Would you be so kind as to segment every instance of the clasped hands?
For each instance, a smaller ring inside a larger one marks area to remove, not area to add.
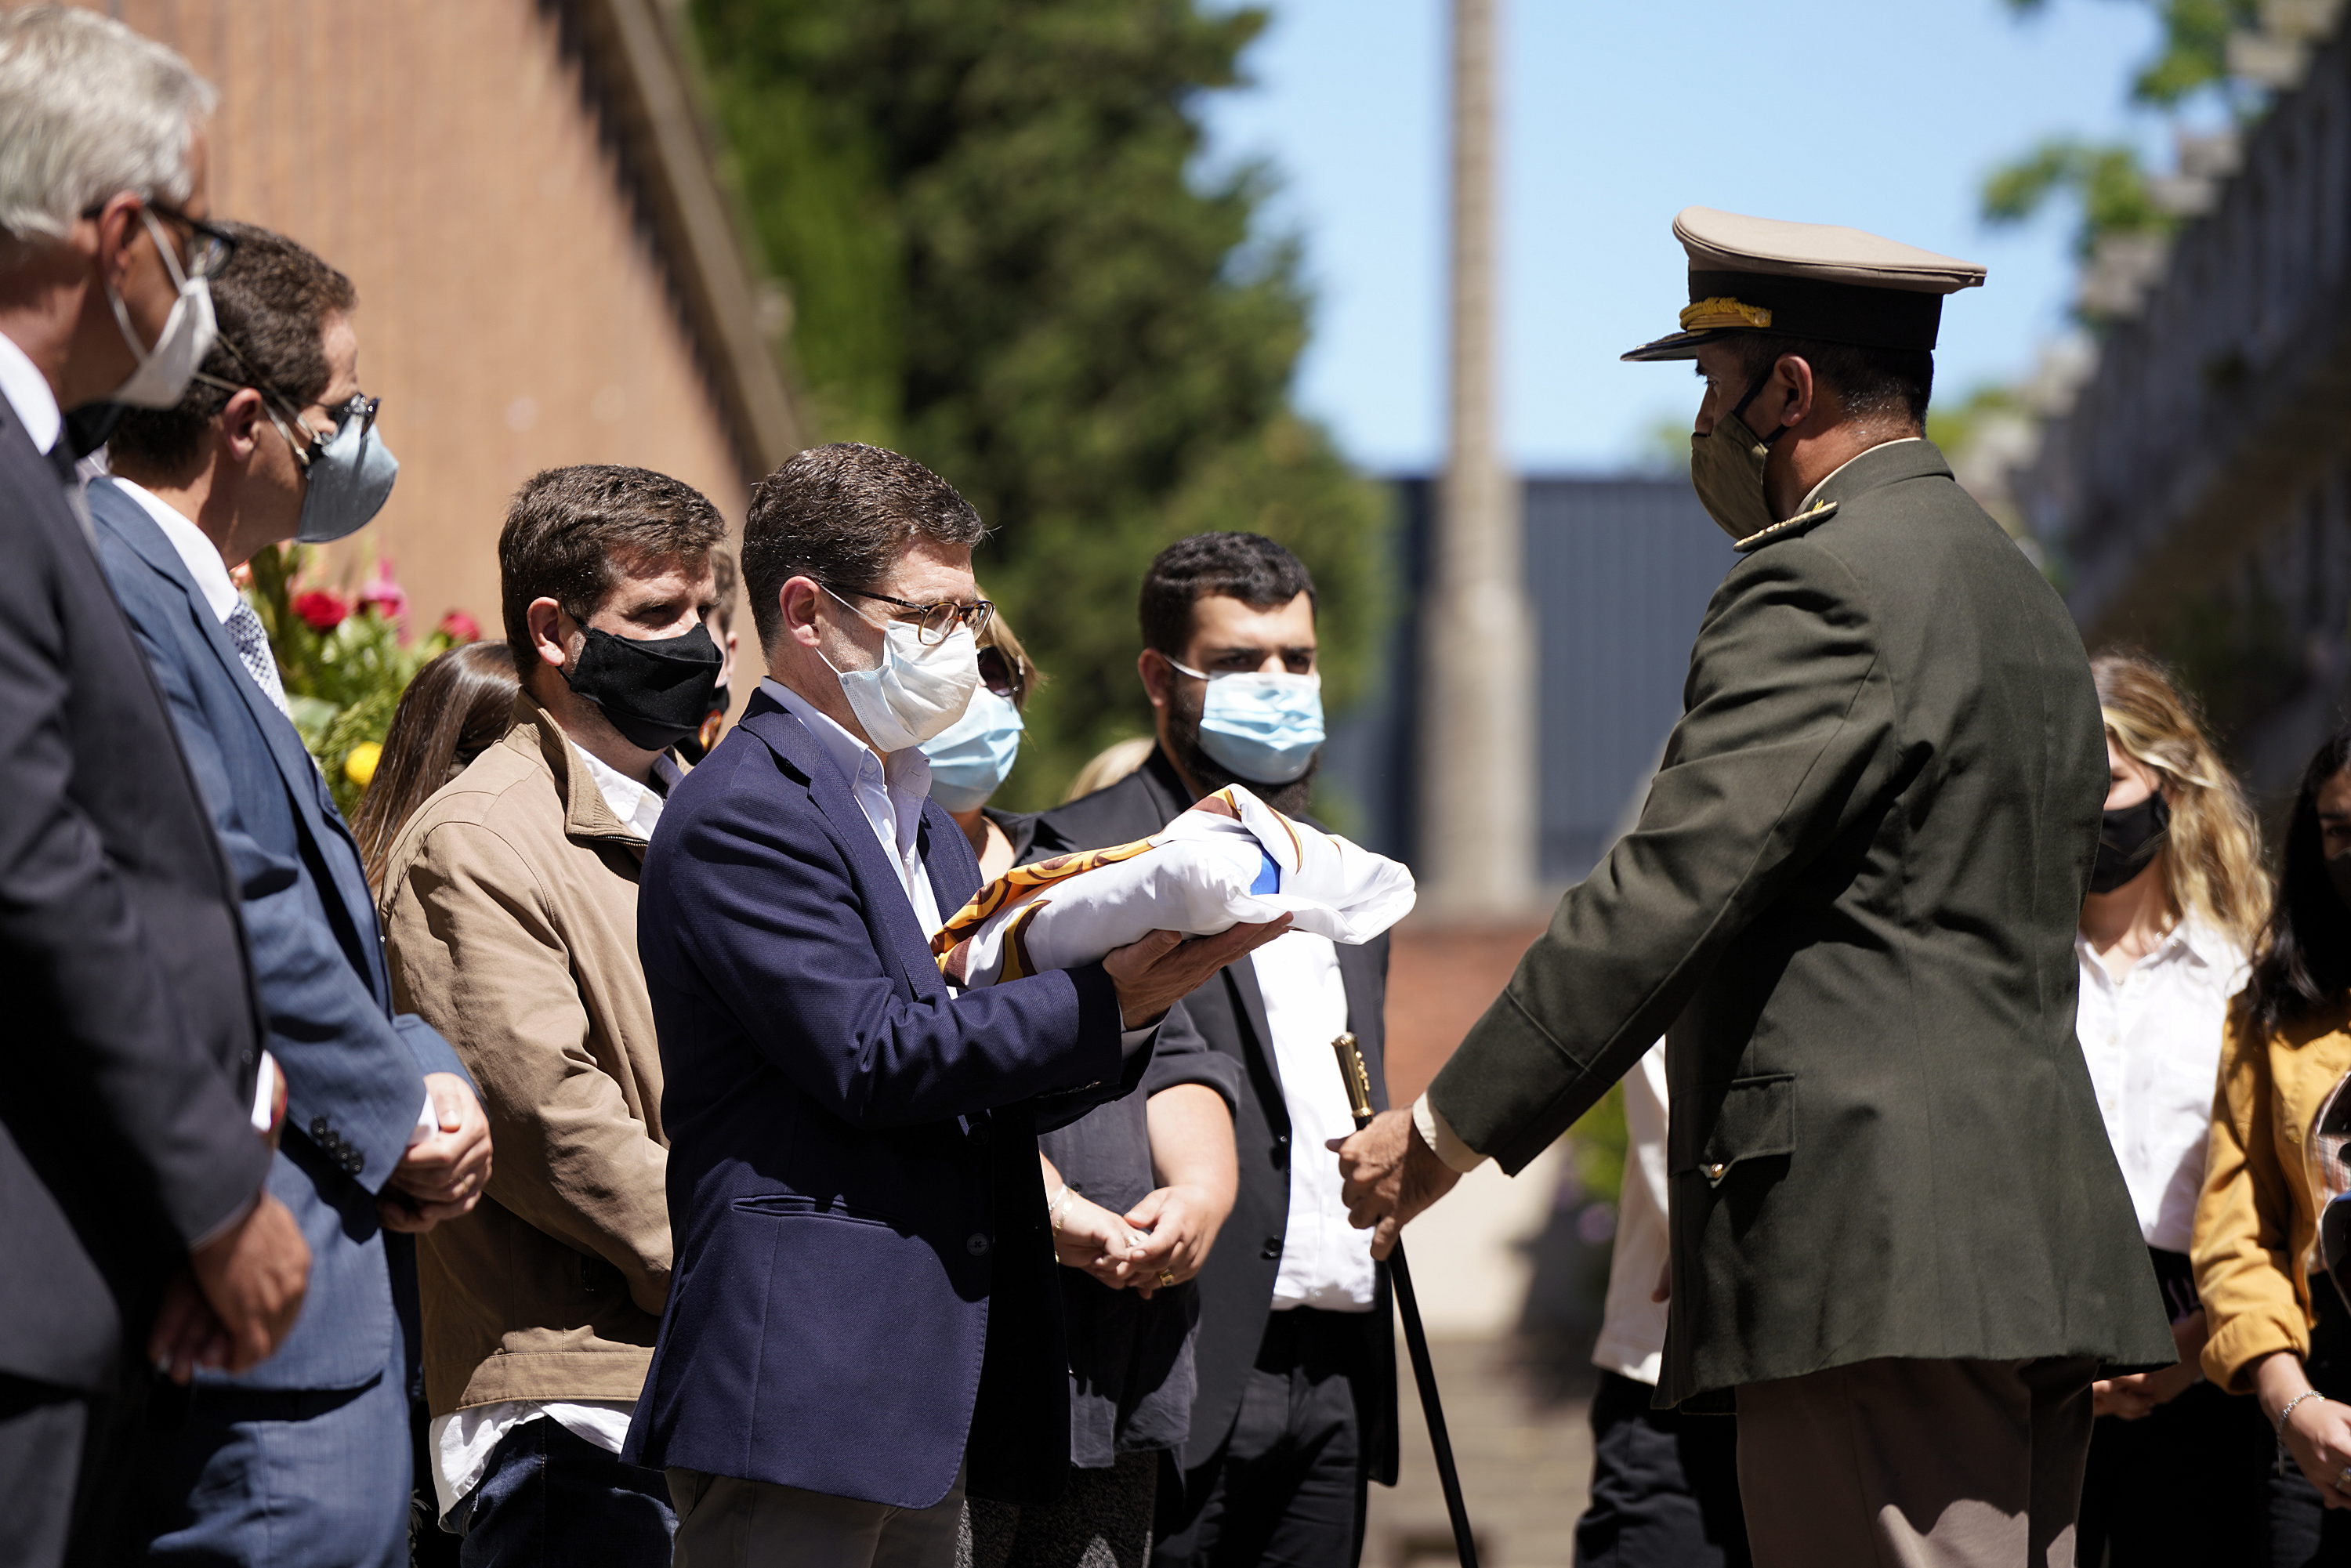
[[[1395,1249],[1402,1227],[1451,1190],[1460,1177],[1421,1137],[1408,1108],[1382,1112],[1350,1137],[1330,1139],[1325,1146],[1337,1154],[1350,1222],[1358,1228],[1374,1228],[1371,1251],[1375,1259],[1386,1260]]]
[[[1179,1185],[1157,1188],[1121,1216],[1071,1191],[1056,1199],[1053,1242],[1058,1262],[1081,1270],[1110,1289],[1134,1289],[1145,1300],[1160,1290],[1183,1283],[1197,1275],[1223,1218],[1213,1197],[1201,1187]]]

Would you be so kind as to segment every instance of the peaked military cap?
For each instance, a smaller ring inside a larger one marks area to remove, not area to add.
[[[1848,227],[1769,220],[1692,206],[1677,215],[1673,231],[1689,256],[1689,305],[1680,314],[1680,330],[1635,348],[1621,359],[1636,361],[1692,359],[1700,346],[1740,330],[1757,330],[1868,348],[1931,350],[1936,344],[1943,297],[1985,281],[1986,268]]]

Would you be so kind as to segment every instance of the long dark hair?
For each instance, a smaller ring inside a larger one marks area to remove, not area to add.
[[[483,641],[455,648],[428,662],[402,693],[390,725],[376,770],[350,822],[370,884],[379,894],[393,841],[413,812],[507,731],[519,685],[514,656],[506,643]]]
[[[2320,790],[2351,762],[2351,728],[2325,742],[2305,768],[2296,797],[2281,862],[2279,889],[2260,956],[2253,966],[2243,999],[2253,1023],[2271,1034],[2341,1002],[2351,990],[2351,911],[2335,893],[2327,873],[2316,800]]]

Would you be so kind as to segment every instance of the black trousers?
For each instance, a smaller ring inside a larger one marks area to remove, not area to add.
[[[1736,1419],[1653,1408],[1653,1387],[1613,1373],[1603,1375],[1590,1411],[1595,1455],[1588,1508],[1575,1529],[1576,1568],[1748,1568],[1750,1559],[1739,1492]]]
[[[2351,1563],[2351,1511],[2329,1510],[2290,1458],[2282,1465],[2273,1465],[2265,1477],[2268,1535],[2266,1558],[2254,1558],[2274,1568],[2323,1568]],[[2333,1282],[2322,1271],[2311,1281],[2319,1322],[2314,1330],[2307,1372],[2314,1387],[2331,1400],[2351,1403],[2351,1319]]]
[[[2256,1402],[2199,1383],[2137,1421],[2103,1416],[2095,1422],[2076,1541],[2077,1562],[2088,1568],[2160,1568],[2185,1562],[2223,1568],[2260,1564],[2266,1481],[2274,1458],[2274,1438]]]
[[[1361,1554],[1365,1525],[1369,1457],[1362,1438],[1369,1369],[1362,1364],[1364,1339],[1359,1316],[1301,1309],[1272,1312],[1230,1436],[1211,1460],[1184,1474],[1182,1488],[1162,1485],[1155,1568],[1355,1568]]]

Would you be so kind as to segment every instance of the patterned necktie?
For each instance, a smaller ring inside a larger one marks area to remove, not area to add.
[[[281,713],[291,716],[279,673],[260,620],[250,605],[240,599],[225,622],[225,628],[241,660],[256,684]]]

